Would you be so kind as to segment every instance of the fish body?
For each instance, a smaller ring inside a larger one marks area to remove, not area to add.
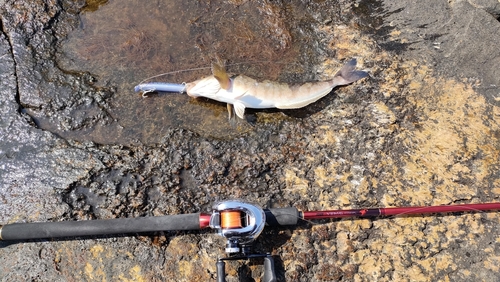
[[[263,108],[296,109],[306,106],[316,101],[330,93],[337,86],[349,84],[364,77],[369,76],[367,72],[355,70],[356,64],[356,59],[352,59],[330,80],[319,82],[309,82],[298,85],[291,85],[284,83],[273,82],[268,80],[258,81],[247,76],[241,75],[230,77],[220,65],[214,64],[212,68],[213,75],[186,84],[185,92],[192,97],[204,97],[228,104],[228,108],[231,117],[232,105],[237,116],[243,120],[246,107],[247,108],[265,109]]]

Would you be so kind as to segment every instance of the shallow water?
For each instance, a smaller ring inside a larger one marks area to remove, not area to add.
[[[252,130],[252,126],[241,120],[235,125],[228,122],[227,110],[224,104],[202,99],[194,99],[182,94],[163,94],[144,99],[132,90],[134,85],[151,76],[173,71],[207,67],[203,70],[189,71],[167,75],[153,80],[179,83],[191,81],[210,74],[209,64],[217,57],[225,60],[229,72],[246,74],[255,77],[284,81],[301,82],[314,78],[309,71],[315,63],[315,55],[303,47],[308,45],[296,37],[300,34],[307,35],[307,25],[313,21],[300,5],[285,7],[267,3],[235,1],[148,1],[130,0],[124,1],[111,0],[95,8],[82,12],[80,26],[62,43],[57,61],[60,67],[67,71],[76,72],[87,71],[98,77],[97,86],[113,88],[117,90],[108,102],[111,106],[110,113],[123,129],[118,133],[107,133],[124,135],[124,139],[135,139],[145,143],[157,143],[168,128],[185,128],[206,136],[230,138]],[[276,123],[283,119],[282,114],[273,112]],[[294,22],[287,22],[290,17]],[[293,30],[300,28],[300,33]]]

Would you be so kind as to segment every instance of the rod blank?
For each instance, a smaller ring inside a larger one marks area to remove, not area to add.
[[[478,204],[445,205],[439,206],[426,206],[404,207],[380,208],[355,209],[345,210],[306,211],[303,212],[303,218],[307,220],[316,219],[325,219],[351,217],[365,217],[388,216],[422,214],[437,213],[460,212],[468,212],[473,211],[480,212],[496,210],[500,210],[500,203],[482,203]]]

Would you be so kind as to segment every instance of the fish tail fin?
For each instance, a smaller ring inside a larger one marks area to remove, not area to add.
[[[368,73],[364,71],[356,70],[355,70],[357,62],[356,59],[353,59],[348,62],[338,71],[333,80],[334,82],[335,80],[336,85],[346,85],[351,83],[368,76]]]

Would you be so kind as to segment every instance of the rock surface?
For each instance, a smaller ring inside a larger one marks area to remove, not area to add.
[[[361,67],[370,70],[370,78],[339,89],[313,105],[298,111],[255,111],[253,126],[240,123],[236,129],[226,125],[225,105],[204,101],[192,103],[186,98],[152,97],[156,107],[169,110],[168,102],[178,106],[190,116],[205,118],[200,126],[169,122],[161,115],[147,117],[155,128],[141,128],[123,117],[118,111],[130,109],[148,115],[146,102],[126,103],[141,97],[120,98],[119,75],[95,73],[78,64],[60,59],[68,39],[89,13],[98,13],[120,1],[0,1],[0,21],[0,223],[100,219],[200,212],[209,212],[214,201],[239,197],[265,207],[296,207],[303,210],[432,205],[499,201],[500,189],[500,62],[499,1],[357,1],[258,1],[254,11],[242,1],[198,1],[204,10],[230,13],[238,9],[255,13],[265,31],[260,39],[247,17],[235,29],[250,38],[245,56],[273,59],[283,53],[300,64],[259,72],[265,77],[277,72],[277,79],[293,81],[330,78],[344,61],[356,56]],[[303,223],[298,228],[266,229],[256,243],[255,250],[275,254],[278,281],[499,281],[500,243],[498,239],[500,215],[492,212],[370,219],[349,219]],[[2,281],[213,281],[216,258],[223,255],[224,240],[211,232],[197,232],[170,232],[126,236],[28,242],[0,242],[0,277]],[[243,52],[208,36],[200,39],[196,55],[204,59],[224,52],[228,59],[236,61]],[[227,265],[227,281],[259,281],[263,269],[260,265],[233,261]],[[188,37],[210,26],[210,18],[191,17]],[[272,52],[263,54],[259,41],[269,45]],[[208,34],[225,34],[232,30],[220,28]]]

